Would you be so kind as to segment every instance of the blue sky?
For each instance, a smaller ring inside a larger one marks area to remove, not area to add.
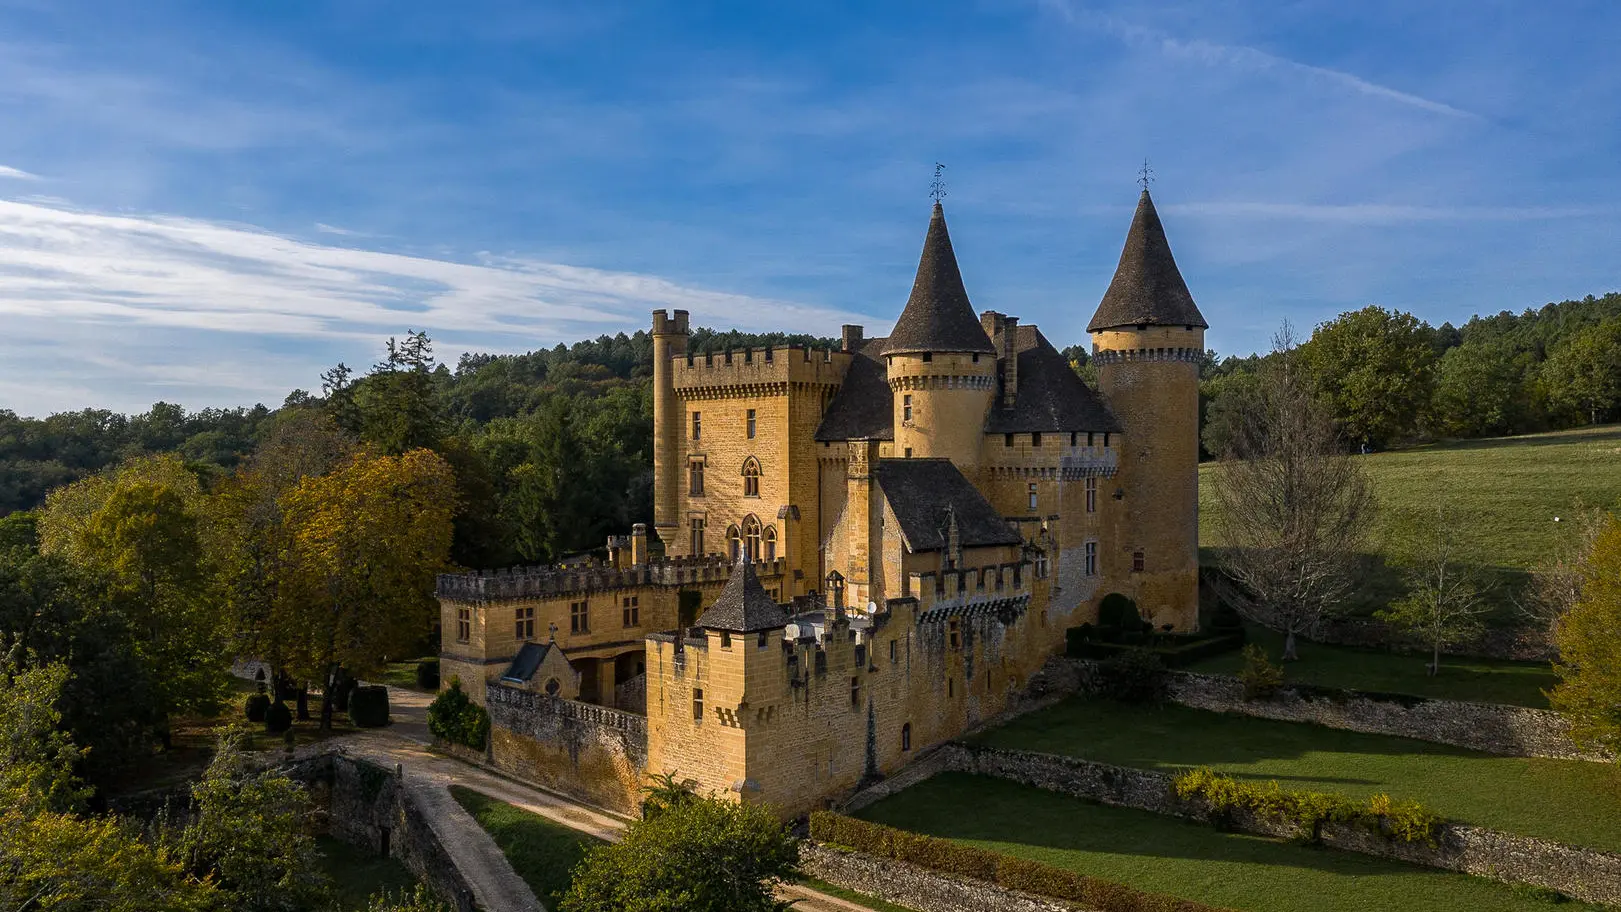
[[[884,332],[906,298],[927,218],[932,164],[946,162],[952,233],[974,304],[1039,323],[1057,345],[1076,343],[1111,274],[1136,196],[1135,172],[1146,155],[1158,177],[1153,189],[1181,267],[1223,353],[1254,351],[1285,317],[1304,328],[1369,302],[1411,311],[1433,323],[1621,288],[1621,64],[1621,5],[1609,0],[1283,0],[877,4],[238,2],[0,0],[0,406],[26,415],[89,406],[141,411],[158,398],[195,407],[277,402],[332,363],[371,364],[388,335],[426,328],[446,361],[467,350],[517,351],[644,326],[651,307],[686,307],[702,325],[833,333],[847,320]]]

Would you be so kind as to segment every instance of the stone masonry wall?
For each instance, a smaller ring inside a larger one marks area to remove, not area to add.
[[[801,845],[800,858],[803,871],[820,880],[906,906],[919,912],[962,912],[969,909],[984,912],[1069,912],[1083,908],[1057,899],[1038,897],[1005,889],[991,884],[951,876],[907,863],[806,842]]]
[[[489,762],[500,772],[623,814],[636,812],[647,765],[647,720],[641,716],[493,684],[486,689],[486,703],[491,719]]]
[[[1320,839],[1326,847],[1551,889],[1588,902],[1621,903],[1621,856],[1530,837],[1458,824],[1444,824],[1436,846],[1392,841],[1350,824],[1323,824]],[[1098,763],[1077,758],[954,743],[940,749],[939,768],[999,778],[1092,801],[1210,822],[1209,808],[1203,802],[1179,799],[1173,792],[1171,775]],[[1241,814],[1229,821],[1235,830],[1282,838],[1293,836],[1292,826]]]

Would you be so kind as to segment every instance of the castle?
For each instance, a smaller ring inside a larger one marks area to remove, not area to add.
[[[699,355],[687,353],[688,313],[653,313],[656,557],[645,526],[610,540],[605,562],[441,577],[443,678],[458,677],[492,713],[488,760],[511,773],[606,805],[628,810],[649,774],[672,773],[700,788],[800,814],[900,768],[914,755],[1000,713],[1045,662],[1063,649],[1066,628],[1096,619],[1098,600],[1112,591],[1132,597],[1148,621],[1189,631],[1197,624],[1197,376],[1206,325],[1175,264],[1152,199],[1143,191],[1113,279],[1089,323],[1099,388],[1090,389],[1038,328],[996,311],[974,313],[939,204],[935,203],[911,295],[888,337],[867,339],[861,326],[844,326],[838,351],[794,347]]]

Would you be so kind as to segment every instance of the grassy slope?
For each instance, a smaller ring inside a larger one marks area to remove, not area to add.
[[[1567,543],[1574,526],[1568,521],[1579,505],[1616,509],[1621,502],[1621,424],[1543,434],[1431,445],[1369,455],[1363,459],[1381,505],[1371,544],[1380,559],[1351,610],[1369,613],[1402,589],[1392,566],[1411,553],[1414,528],[1440,505],[1453,514],[1469,561],[1497,572],[1507,586],[1518,586],[1525,572],[1550,563]],[[1216,511],[1209,484],[1216,465],[1201,465],[1200,541],[1203,547],[1220,548]],[[1511,611],[1499,612],[1499,620],[1513,620]]]
[[[1548,708],[1545,692],[1558,682],[1548,663],[1516,662],[1443,656],[1441,673],[1433,677],[1426,672],[1427,654],[1404,654],[1304,642],[1297,644],[1301,660],[1286,665],[1286,680],[1350,689],[1406,693],[1442,698]],[[1233,651],[1194,663],[1185,670],[1216,674],[1237,674],[1244,664],[1241,652]],[[1249,630],[1250,640],[1263,647],[1274,662],[1282,659],[1282,636],[1252,625]]]
[[[1159,708],[1130,707],[1105,701],[1072,700],[1015,720],[978,738],[995,746],[1077,756],[1114,764],[1167,771],[1206,765],[1246,780],[1276,780],[1284,787],[1366,796],[1382,792],[1425,803],[1444,816],[1473,824],[1621,852],[1621,769],[1612,764],[1492,756],[1419,741],[1170,706]]]
[[[945,773],[860,811],[860,817],[1062,867],[1086,874],[1224,907],[1257,912],[1362,912],[1373,909],[1422,909],[1443,912],[1536,912],[1552,908],[1546,901],[1524,897],[1511,888],[1482,879],[1414,867],[1364,856],[1230,833],[1145,812],[1095,805],[1006,781]],[[1584,908],[1573,903],[1560,909]]]
[[[322,856],[322,869],[331,881],[337,910],[364,910],[371,896],[385,891],[396,894],[413,890],[417,881],[397,859],[380,856],[330,837],[320,837],[318,841]]]

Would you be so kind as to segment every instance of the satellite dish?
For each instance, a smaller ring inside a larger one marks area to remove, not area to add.
[[[875,614],[877,609],[876,601],[870,599],[867,606],[867,610],[869,614]]]

